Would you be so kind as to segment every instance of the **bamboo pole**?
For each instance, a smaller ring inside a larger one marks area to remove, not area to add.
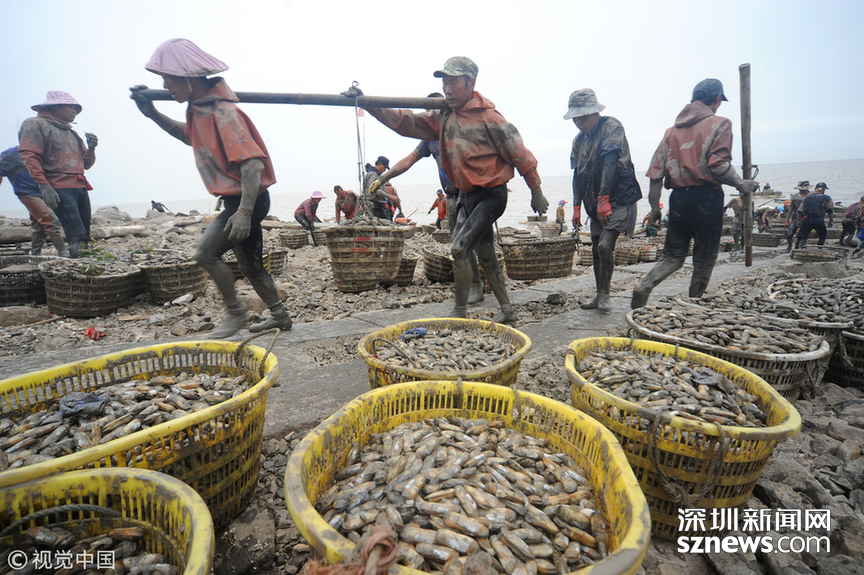
[[[443,109],[448,107],[444,98],[389,97],[369,96],[360,96],[354,97],[339,95],[319,94],[283,93],[251,92],[235,92],[241,103],[258,103],[337,106],[355,107],[355,101],[357,106],[363,108],[402,108]],[[168,90],[144,89],[137,92],[152,100],[172,100]]]
[[[742,145],[742,178],[746,180],[751,179],[752,172],[750,130],[751,132],[751,113],[750,98],[751,94],[750,75],[750,64],[746,63],[739,66]],[[752,251],[753,203],[752,193],[746,193],[743,202],[744,212],[743,217],[745,256],[745,267],[751,267],[753,255]]]

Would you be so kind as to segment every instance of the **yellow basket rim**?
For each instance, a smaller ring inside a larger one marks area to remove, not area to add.
[[[565,364],[565,370],[572,384],[620,409],[635,413],[644,418],[653,421],[661,414],[655,410],[649,409],[615,395],[587,381],[576,368],[575,362],[576,352],[600,342],[606,347],[624,348],[629,347],[670,355],[669,351],[677,348],[678,357],[694,361],[713,369],[715,364],[725,370],[740,372],[747,379],[751,380],[786,412],[786,418],[781,424],[764,428],[749,428],[723,425],[723,431],[731,438],[754,441],[787,438],[799,432],[802,424],[801,416],[791,403],[772,387],[762,378],[741,367],[716,357],[698,351],[661,342],[625,338],[603,337],[577,339],[569,344]],[[669,425],[675,428],[716,436],[720,435],[716,425],[703,423],[672,415]]]
[[[78,483],[85,484],[95,479],[108,483],[116,481],[125,482],[131,480],[157,486],[160,492],[169,500],[179,500],[188,509],[191,521],[189,543],[186,549],[179,550],[186,554],[186,567],[181,575],[209,575],[215,548],[215,532],[211,516],[207,505],[198,493],[185,483],[168,475],[147,469],[127,468],[97,468],[93,469],[72,471],[65,474],[39,478],[15,485],[3,492],[10,495],[15,491],[40,488],[50,483],[65,485]]]
[[[626,318],[627,323],[634,329],[659,340],[664,343],[689,345],[694,345],[715,352],[742,358],[772,361],[790,361],[797,362],[821,359],[830,354],[831,350],[827,341],[823,341],[817,350],[794,354],[770,354],[733,349],[712,344],[689,340],[680,337],[667,335],[656,331],[637,323],[633,316],[636,310],[632,310],[627,313]],[[786,320],[793,323],[796,320]]]
[[[284,479],[285,502],[292,517],[303,517],[306,528],[313,526],[309,531],[319,533],[327,548],[318,551],[333,565],[353,557],[356,548],[355,544],[331,527],[315,509],[303,488],[301,471],[307,454],[318,439],[333,428],[338,429],[337,423],[365,404],[374,402],[376,397],[398,393],[401,389],[422,388],[457,392],[474,389],[488,393],[504,395],[515,402],[521,397],[527,397],[537,404],[557,412],[569,412],[575,419],[593,422],[601,440],[608,448],[610,458],[605,467],[617,466],[620,471],[625,491],[633,504],[633,521],[615,552],[598,563],[570,573],[579,575],[634,572],[643,560],[648,548],[651,520],[647,501],[620,444],[610,431],[591,416],[568,405],[546,397],[528,392],[518,392],[510,388],[481,382],[426,381],[400,383],[374,389],[364,393],[341,408],[303,438],[293,452],[287,464]],[[398,564],[390,570],[400,575],[413,575],[424,573]]]
[[[506,332],[511,333],[517,341],[522,339],[525,343],[518,351],[502,362],[481,370],[463,370],[447,372],[433,370],[398,367],[399,374],[426,380],[433,379],[444,380],[469,379],[486,377],[492,372],[496,372],[520,362],[532,349],[533,343],[528,335],[505,324],[485,320],[442,317],[444,318],[427,318],[397,323],[367,334],[358,343],[358,352],[368,365],[380,370],[396,369],[371,354],[367,349],[371,349],[372,340],[387,332],[397,330],[405,331],[414,327],[420,327],[431,322],[447,321],[468,326],[499,326]]]
[[[237,406],[256,399],[268,391],[279,375],[279,367],[277,357],[271,353],[266,358],[264,365],[266,372],[263,379],[244,392],[221,403],[183,417],[166,422],[99,445],[48,461],[5,471],[0,474],[0,488],[5,488],[25,481],[34,476],[42,477],[70,471],[140,445],[147,441],[170,436],[194,425],[217,418],[230,412]],[[73,368],[93,368],[95,363],[120,362],[130,356],[157,353],[161,358],[162,352],[178,349],[201,349],[216,353],[227,353],[228,346],[239,346],[239,342],[214,340],[208,341],[175,342],[126,350],[21,375],[0,381],[0,391],[17,385],[24,386],[36,375],[46,379],[64,374]],[[247,349],[260,358],[267,352],[264,348],[249,345]]]

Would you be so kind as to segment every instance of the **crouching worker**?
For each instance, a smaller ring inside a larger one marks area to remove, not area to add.
[[[261,224],[270,207],[269,186],[275,183],[274,170],[263,141],[253,123],[236,105],[238,98],[221,77],[205,77],[226,70],[226,65],[185,39],[172,39],[159,46],[145,68],[163,77],[165,87],[176,102],[187,103],[186,123],[171,119],[156,110],[152,102],[138,91],[145,86],[133,87],[131,96],[143,114],[172,136],[192,147],[198,169],[209,192],[223,199],[224,208],[205,230],[196,250],[195,259],[213,278],[227,308],[227,318],[210,334],[212,339],[228,338],[247,325],[245,309],[238,298],[231,269],[222,260],[222,254],[233,249],[240,270],[250,281],[254,289],[271,311],[271,317],[250,327],[251,333],[273,328],[289,329],[293,326],[287,310],[279,296],[274,282],[263,266],[263,238]]]

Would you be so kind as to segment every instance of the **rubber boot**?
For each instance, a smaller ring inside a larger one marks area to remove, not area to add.
[[[598,311],[605,312],[611,311],[612,307],[611,299],[610,295],[608,291],[599,291],[596,298],[597,302],[597,307]]]
[[[631,309],[636,309],[644,306],[647,302],[653,289],[667,277],[682,267],[683,262],[675,261],[663,258],[649,272],[645,279],[633,290],[631,301]]]
[[[713,269],[707,270],[694,270],[691,276],[691,280],[688,293],[689,297],[694,298],[700,298],[707,289],[708,284],[709,284]]]
[[[260,322],[252,325],[248,328],[251,333],[256,333],[277,328],[283,331],[287,331],[292,328],[293,322],[290,317],[287,310],[281,302],[277,306],[273,306],[277,309],[271,308],[271,316]]]
[[[44,228],[40,224],[39,228],[35,229],[32,234],[31,247],[31,255],[40,255],[43,246],[46,238],[46,233]]]
[[[475,252],[473,250],[469,257],[472,271],[472,283],[468,298],[468,304],[475,304],[484,300],[484,284],[480,274],[478,259]]]
[[[450,317],[457,318],[467,318],[466,306],[455,305],[453,310],[450,315]]]
[[[498,323],[511,324],[517,322],[517,317],[513,309],[512,304],[503,304],[499,313],[495,315],[492,321]]]
[[[58,253],[59,256],[66,258],[70,257],[70,253],[66,246],[65,242],[62,235],[61,230],[55,227],[51,231],[49,235],[52,244]]]
[[[598,302],[600,297],[600,293],[598,292],[593,299],[585,303],[580,304],[580,308],[585,309],[598,309]]]
[[[221,324],[209,334],[208,339],[222,339],[230,337],[240,330],[246,327],[247,323],[246,314],[242,304],[238,304],[235,306],[229,306],[227,309],[228,313]]]

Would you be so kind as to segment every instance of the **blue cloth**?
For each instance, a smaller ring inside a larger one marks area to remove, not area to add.
[[[18,196],[32,196],[41,197],[39,186],[31,176],[21,160],[18,151],[18,147],[15,146],[0,153],[0,178],[8,177],[12,184],[14,193]]]
[[[451,192],[455,190],[455,187],[447,176],[441,164],[440,155],[440,142],[436,140],[429,141],[425,140],[419,144],[415,150],[421,157],[434,157],[438,166],[440,182],[443,190]]]

